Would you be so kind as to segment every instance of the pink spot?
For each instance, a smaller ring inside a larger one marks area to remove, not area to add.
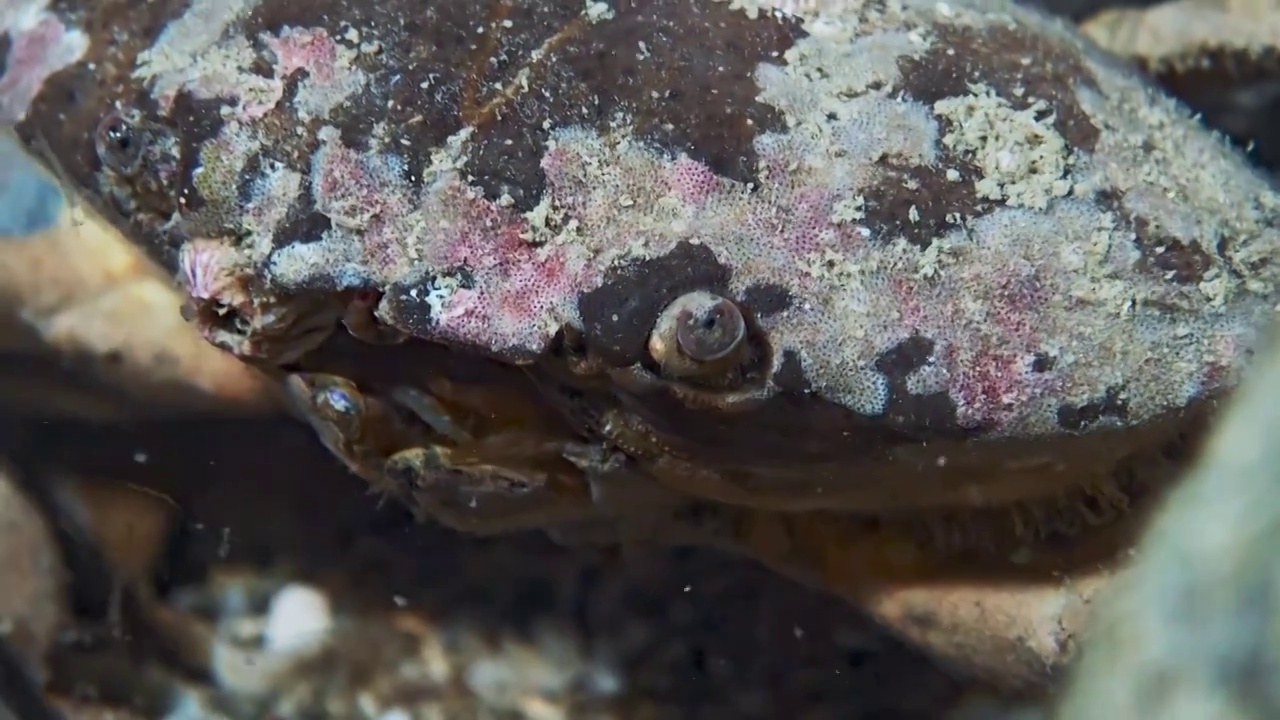
[[[1210,354],[1205,363],[1197,394],[1200,395],[1209,394],[1221,389],[1231,381],[1239,360],[1245,352],[1245,348],[1236,335],[1223,334],[1215,337],[1210,344]]]
[[[969,278],[952,278],[956,285],[935,290],[928,283],[909,278],[895,278],[891,283],[903,326],[936,341],[935,356],[950,380],[948,392],[956,404],[957,420],[964,426],[998,429],[1021,418],[1033,402],[1057,390],[1062,379],[1053,372],[1037,372],[1033,367],[1036,355],[1041,349],[1037,317],[1052,295],[1032,269],[1015,266],[987,269],[987,273],[994,281],[976,282]],[[976,298],[982,309],[976,313],[969,308]]]
[[[278,37],[267,37],[266,42],[277,58],[277,76],[283,80],[299,70],[307,70],[314,82],[327,83],[334,81],[337,61],[337,46],[324,29],[307,29],[286,27]]]
[[[181,247],[178,264],[189,295],[198,299],[216,299],[225,292],[231,279],[234,275],[235,251],[222,242],[209,239],[194,239]]]
[[[555,189],[555,196],[560,207],[575,215],[580,215],[590,208],[590,191],[581,174],[581,169],[584,162],[580,154],[560,145],[549,149],[544,155],[540,164],[547,181],[547,187]]]
[[[583,285],[582,271],[572,271],[564,246],[535,247],[522,238],[528,228],[524,217],[484,200],[454,196],[456,200],[465,204],[465,220],[454,228],[455,234],[444,243],[446,250],[439,262],[446,267],[467,266],[474,277],[475,288],[456,292],[446,302],[439,320],[443,331],[470,340],[487,337],[496,338],[498,347],[539,347],[546,339],[548,322]]]
[[[996,430],[1021,416],[1030,402],[1053,390],[1055,384],[1051,375],[1035,373],[1032,369],[1034,354],[1020,348],[999,347],[993,343],[982,342],[980,347],[964,349],[955,353],[943,353],[952,379],[951,396],[956,404],[958,422],[967,427],[986,426]]]
[[[576,169],[580,163],[580,154],[562,146],[556,146],[549,149],[544,155],[540,164],[549,184],[560,185],[572,181],[576,176]]]
[[[463,331],[456,331],[456,327],[466,327],[482,311],[484,298],[482,294],[473,289],[460,289],[453,293],[436,319],[440,326],[447,331],[454,330],[459,337],[467,334]],[[479,322],[483,322],[483,318],[479,318]]]
[[[899,315],[899,325],[912,332],[922,330],[929,323],[929,315],[928,308],[937,304],[933,293],[925,293],[916,279],[895,274],[889,276],[887,281],[891,291],[896,299],[896,304]]]
[[[396,219],[411,215],[413,208],[393,162],[385,157],[361,154],[338,143],[335,132],[321,134],[324,144],[313,158],[313,191],[317,209],[329,217],[334,225],[361,232],[371,264],[383,268],[398,255],[399,245],[390,226]]]
[[[998,327],[1011,336],[1028,343],[1032,342],[1037,334],[1036,322],[1041,310],[1050,299],[1050,292],[1034,272],[1020,272],[1015,268],[993,271],[997,283],[986,300],[992,320]]]
[[[0,78],[0,123],[15,124],[23,119],[43,84],[53,74],[80,59],[88,48],[88,39],[81,31],[67,29],[55,15],[43,10],[37,10],[37,4],[8,17],[9,24],[0,28],[0,33],[7,32],[11,35],[11,44],[5,60],[5,72]]]
[[[721,181],[712,169],[704,164],[682,155],[668,171],[667,181],[671,191],[676,197],[689,204],[700,205],[721,188]]]
[[[776,242],[786,249],[788,253],[800,257],[812,254],[832,245],[831,241],[837,234],[838,229],[831,219],[833,200],[832,193],[824,188],[808,188],[793,194],[784,214],[776,215],[773,219],[776,230]]]

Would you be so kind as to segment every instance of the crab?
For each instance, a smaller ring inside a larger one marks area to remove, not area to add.
[[[387,398],[367,395],[345,378],[327,374],[295,373],[285,381],[296,411],[309,422],[327,448],[375,490],[407,501],[424,515],[461,531],[486,534],[556,525],[567,519],[590,518],[593,506],[580,468],[607,470],[610,459],[582,443],[570,442],[518,428],[507,430],[484,427],[477,416],[463,416],[433,394],[410,386],[394,387]],[[446,385],[436,388],[448,393]]]
[[[1010,685],[1047,683],[1070,658],[1095,574],[1125,554],[1135,527],[1193,449],[1219,398],[1230,392],[1277,303],[1280,197],[1270,180],[1170,96],[1057,20],[1003,0],[548,1],[156,0],[140,10],[127,0],[3,0],[4,30],[35,50],[0,79],[0,110],[21,104],[18,134],[51,147],[68,178],[118,213],[117,224],[173,269],[192,300],[187,314],[210,342],[275,374],[322,443],[376,491],[456,529],[484,534],[540,527],[569,542],[712,544],[839,593],[941,656]],[[1021,624],[1010,604],[1024,588],[1072,609]]]

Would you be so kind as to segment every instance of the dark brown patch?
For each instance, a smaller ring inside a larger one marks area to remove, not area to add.
[[[445,139],[467,125],[478,128],[465,170],[491,199],[508,194],[522,211],[531,209],[540,199],[545,179],[539,165],[550,130],[578,124],[608,132],[619,118],[632,121],[640,137],[665,150],[686,153],[732,179],[752,181],[756,160],[752,142],[759,131],[785,129],[778,111],[758,102],[753,74],[759,62],[776,61],[803,33],[796,21],[765,14],[755,20],[725,4],[692,0],[660,0],[615,4],[613,17],[590,23],[583,17],[584,4],[576,0],[445,1],[426,4],[412,0],[354,4],[343,0],[267,0],[246,22],[247,33],[274,32],[287,25],[324,27],[337,38],[348,24],[382,45],[371,88],[347,104],[337,122],[348,145],[364,147],[375,123],[385,122],[409,142],[403,149],[412,167],[422,168]],[[547,51],[539,62],[530,61],[538,51]]]
[[[761,401],[727,410],[717,407],[691,407],[663,384],[656,384],[644,392],[615,391],[627,411],[640,419],[655,433],[662,446],[711,468],[740,468],[754,470],[764,467],[791,467],[799,463],[825,463],[871,456],[897,444],[908,441],[907,437],[812,392],[779,392]],[[788,384],[799,384],[802,380],[795,376],[787,378]]]
[[[217,136],[221,131],[225,123],[221,111],[223,102],[219,100],[199,100],[186,93],[180,93],[175,99],[169,115],[168,125],[180,136],[182,148],[182,159],[188,181],[191,173],[199,162],[199,154],[205,142]],[[153,103],[139,98],[139,102],[152,116],[159,114]]]
[[[902,88],[914,99],[929,105],[941,99],[969,95],[969,83],[984,83],[1015,108],[1025,109],[1038,99],[1047,103],[1054,114],[1053,127],[1075,148],[1091,151],[1097,143],[1099,133],[1075,98],[1074,86],[1078,83],[1094,87],[1093,76],[1075,49],[1039,33],[999,26],[980,29],[949,26],[936,26],[933,49],[920,58],[901,58],[898,64],[902,77]]]
[[[925,362],[932,349],[932,342],[918,336],[887,352],[876,367],[890,377],[893,389],[889,413],[875,417],[863,416],[814,392],[795,353],[784,351],[782,365],[772,378],[776,393],[761,400],[738,404],[730,409],[705,406],[692,407],[663,384],[656,383],[639,392],[616,391],[623,407],[643,421],[669,450],[732,474],[735,467],[749,472],[763,467],[785,468],[807,463],[838,463],[844,461],[863,461],[897,445],[935,439],[972,437],[978,433],[960,428],[955,421],[954,406],[946,395],[912,396],[905,388],[905,376]]]
[[[741,303],[749,313],[757,318],[765,317],[776,314],[785,310],[791,306],[793,298],[789,290],[784,287],[770,284],[760,284],[748,287],[744,290]]]
[[[1045,373],[1051,371],[1056,367],[1058,358],[1054,355],[1046,352],[1038,352],[1034,354],[1031,368],[1032,372],[1039,373]]]
[[[1206,124],[1224,133],[1260,163],[1272,171],[1280,169],[1280,107],[1280,48],[1236,48],[1202,47],[1182,55],[1143,62],[1143,66],[1165,88],[1201,115]]]
[[[1157,227],[1146,219],[1138,217],[1133,219],[1135,241],[1142,255],[1141,264],[1147,269],[1166,277],[1179,284],[1196,284],[1202,281],[1206,273],[1214,264],[1213,258],[1196,243],[1187,243],[1160,233]]]
[[[332,221],[328,216],[315,210],[309,194],[305,194],[300,206],[296,206],[290,210],[289,214],[278,230],[278,235],[291,237],[295,243],[308,243],[321,240],[326,232],[332,228]]]
[[[958,225],[947,217],[961,221],[982,213],[991,204],[978,199],[975,182],[981,175],[981,171],[970,163],[946,152],[935,166],[921,166],[898,160],[887,160],[877,181],[863,193],[865,204],[863,221],[886,243],[900,237],[923,250],[935,240]],[[962,177],[957,181],[947,180],[946,173],[948,167],[959,171]],[[917,216],[912,219],[912,208]]]
[[[647,357],[646,347],[649,335],[659,314],[678,297],[692,291],[703,290],[728,297],[727,287],[732,272],[715,258],[714,253],[704,245],[681,243],[666,255],[611,270],[600,287],[581,295],[578,302],[587,349],[593,355],[613,366],[624,367],[644,362]]]
[[[875,368],[889,380],[890,393],[884,417],[892,427],[918,437],[965,437],[974,433],[960,426],[956,419],[954,401],[944,392],[921,395],[911,393],[907,387],[907,376],[927,365],[936,345],[931,339],[918,335],[913,335],[881,355],[875,363]]]
[[[779,368],[773,378],[773,382],[782,392],[795,393],[806,393],[812,390],[812,386],[805,373],[801,362],[796,352],[792,350],[784,350]]]
[[[8,34],[0,35],[0,77],[4,74],[7,69],[9,52],[12,46],[12,42]]]
[[[1196,284],[1203,280],[1204,276],[1216,263],[1216,258],[1197,243],[1187,243],[1163,233],[1159,227],[1146,218],[1137,216],[1124,207],[1121,194],[1114,190],[1102,190],[1095,196],[1098,202],[1128,225],[1134,233],[1134,243],[1140,253],[1139,268],[1160,276],[1178,284]],[[1223,252],[1220,246],[1217,252]]]
[[[393,284],[385,290],[380,307],[381,312],[391,324],[413,336],[428,337],[435,331],[434,311],[427,299],[429,294],[426,287],[433,278],[425,278],[423,282],[414,284],[400,283]],[[444,273],[460,279],[460,287],[469,289],[474,287],[474,280],[470,271],[464,267],[447,269]]]
[[[1128,418],[1128,401],[1124,398],[1122,388],[1112,387],[1099,400],[1076,407],[1064,405],[1057,410],[1057,421],[1059,426],[1071,431],[1081,431],[1105,417],[1123,421]]]
[[[253,191],[258,178],[264,170],[267,160],[262,152],[258,152],[249,157],[236,180],[235,204],[239,207],[246,207],[253,201]]]

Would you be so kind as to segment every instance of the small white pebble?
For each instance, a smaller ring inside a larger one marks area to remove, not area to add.
[[[333,626],[332,612],[328,598],[318,589],[299,583],[290,583],[275,594],[271,601],[263,632],[264,646],[268,651],[289,653],[308,650],[326,641]]]
[[[624,678],[611,668],[600,665],[593,665],[587,671],[583,681],[588,693],[598,697],[612,697],[622,694],[624,687]]]

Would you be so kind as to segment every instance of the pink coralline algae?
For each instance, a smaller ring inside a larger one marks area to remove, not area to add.
[[[691,205],[698,205],[720,189],[722,180],[705,164],[694,160],[683,154],[670,170],[668,182],[672,191],[677,198]]]
[[[428,342],[474,347],[505,358],[540,357],[569,326],[621,367],[642,364],[643,337],[674,292],[709,291],[747,307],[767,344],[760,393],[788,392],[775,377],[866,418],[890,418],[912,403],[939,400],[949,431],[1034,436],[1061,432],[1060,409],[1094,405],[1113,391],[1123,394],[1127,413],[1089,421],[1106,426],[1137,424],[1221,389],[1276,296],[1277,198],[1193,118],[1165,103],[1142,79],[1109,66],[1066,31],[1044,29],[1033,15],[995,0],[883,3],[672,2],[656,13],[634,4],[527,3],[497,23],[471,3],[441,3],[423,27],[377,21],[363,10],[319,15],[282,0],[175,1],[160,36],[137,42],[123,82],[158,102],[150,122],[178,127],[184,157],[199,158],[168,237],[233,239],[246,271],[278,297],[368,289],[382,293],[374,319]],[[29,3],[21,16],[9,6],[5,29],[49,32]],[[1238,341],[1236,350],[1216,350],[1216,330]],[[207,103],[169,103],[183,93]],[[399,13],[413,4],[387,0]]]
[[[369,237],[377,237],[385,234],[383,224],[410,211],[410,202],[402,191],[394,159],[385,157],[368,157],[342,145],[334,132],[322,132],[324,144],[315,156],[313,191],[317,207],[337,226],[362,231]],[[377,264],[377,256],[369,258],[370,263]]]
[[[336,76],[336,64],[338,60],[337,46],[324,29],[304,29],[291,27],[283,30],[279,37],[267,37],[267,44],[277,57],[277,72],[280,77],[287,77],[301,70],[307,70],[313,80],[322,83],[331,83]]]
[[[22,120],[45,81],[53,74],[79,60],[88,49],[89,39],[82,31],[67,28],[60,20],[46,9],[47,0],[0,0],[0,36],[9,35],[10,45],[4,64],[4,73],[0,78],[0,124],[14,124]]]
[[[162,107],[170,109],[179,92],[186,91],[201,99],[226,99],[235,102],[225,113],[244,121],[259,120],[276,108],[283,96],[287,80],[299,72],[306,72],[292,103],[300,118],[323,117],[365,84],[366,76],[351,64],[358,51],[339,45],[323,28],[286,27],[277,34],[262,33],[258,39],[271,52],[265,58],[248,37],[233,36],[219,39],[215,31],[234,22],[239,14],[245,12],[251,0],[237,0],[223,8],[202,5],[195,17],[171,24],[155,47],[142,56],[136,76],[149,82]],[[274,64],[270,74],[265,76],[254,67],[264,62]]]
[[[529,224],[523,217],[481,200],[459,198],[470,206],[469,218],[457,226],[441,261],[442,267],[467,267],[474,277],[474,288],[459,291],[443,305],[439,319],[441,333],[464,340],[491,333],[514,346],[540,338],[563,322],[560,309],[564,300],[589,281],[587,265],[570,256],[571,247],[561,244],[536,246],[528,242]]]
[[[324,117],[346,97],[358,91],[366,80],[364,74],[350,65],[357,52],[339,45],[322,27],[312,29],[287,27],[276,37],[266,37],[265,42],[276,57],[278,79],[285,80],[302,70],[307,73],[294,100],[294,104],[302,117]]]
[[[338,286],[385,285],[399,278],[415,278],[419,285],[410,297],[431,304],[436,331],[462,343],[489,336],[498,347],[515,348],[540,345],[555,318],[564,319],[564,302],[588,279],[581,249],[567,243],[538,241],[542,228],[534,228],[528,218],[513,209],[480,197],[471,189],[451,179],[440,179],[424,193],[417,193],[404,181],[402,161],[390,154],[360,152],[343,145],[336,132],[329,128],[320,133],[323,144],[312,163],[312,191],[317,209],[333,223],[315,245],[294,247],[276,256],[276,273],[287,277],[300,262],[307,266],[324,256]],[[419,238],[429,230],[437,240],[424,245]]]
[[[985,299],[983,318],[967,318],[959,298],[952,298],[931,309],[930,322],[920,327],[939,339],[950,339],[963,330],[954,324],[982,322],[988,327],[986,335],[976,345],[953,342],[939,344],[944,366],[952,379],[951,394],[956,404],[957,420],[963,426],[1000,428],[1017,418],[1021,409],[1053,395],[1061,386],[1061,378],[1048,367],[1039,367],[1048,362],[1043,358],[1037,363],[1037,354],[1044,351],[1046,337],[1035,327],[1036,310],[1046,302],[1047,291],[1030,269],[1002,267],[1002,280]]]

